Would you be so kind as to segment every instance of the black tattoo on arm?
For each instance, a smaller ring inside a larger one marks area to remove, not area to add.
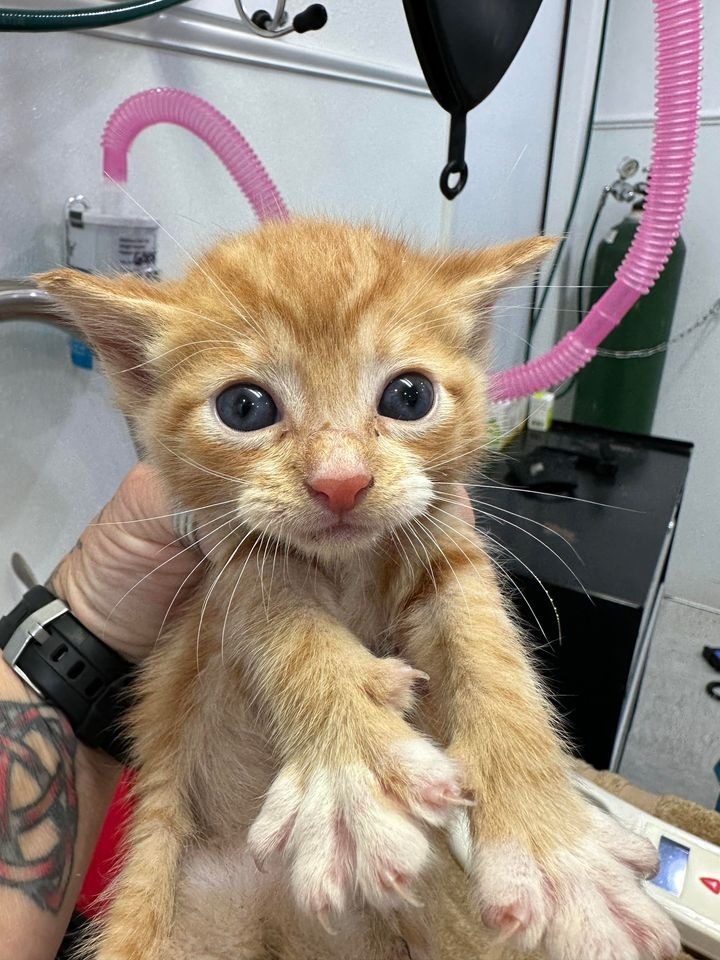
[[[41,703],[9,701],[0,701],[0,888],[13,888],[25,894],[42,910],[57,913],[62,904],[71,873],[77,829],[78,805],[75,783],[76,738],[67,720],[51,706]]]

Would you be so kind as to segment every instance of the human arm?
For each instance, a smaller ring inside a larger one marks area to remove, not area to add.
[[[115,760],[78,742],[61,711],[43,701],[0,658],[0,960],[49,960],[54,956],[66,928],[103,821],[123,768]],[[131,471],[112,500],[51,575],[48,588],[63,600],[83,626],[130,661],[140,662],[153,647],[166,611],[180,584],[199,561],[198,553],[179,544],[171,523],[171,505],[154,470],[140,464]]]

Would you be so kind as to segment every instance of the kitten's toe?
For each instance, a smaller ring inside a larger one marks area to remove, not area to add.
[[[411,887],[430,859],[430,845],[422,827],[398,805],[366,766],[355,764],[336,769],[319,769],[302,775],[294,768],[283,771],[271,788],[259,816],[249,832],[249,843],[256,862],[266,863],[273,854],[279,854],[288,867],[290,884],[296,901],[303,912],[315,915],[326,930],[334,929],[338,918],[349,907],[368,903],[382,912],[418,904]]]
[[[481,917],[486,926],[497,931],[502,939],[511,939],[515,945],[524,950],[533,950],[539,945],[546,928],[548,917],[548,906],[545,882],[541,871],[531,855],[518,845],[509,843],[501,844],[488,843],[478,847],[472,858],[471,872],[474,880]]]
[[[390,794],[396,793],[396,797],[417,818],[434,826],[445,826],[459,807],[472,806],[475,801],[462,785],[460,765],[425,739],[417,737],[396,744],[392,752],[393,767],[396,771],[395,779],[389,777],[385,785]]]
[[[398,898],[411,906],[418,908],[422,907],[422,902],[412,893],[411,884],[411,879],[405,874],[396,869],[394,866],[386,866],[381,868],[378,877],[378,883],[385,893]]]
[[[649,878],[655,875],[659,866],[659,854],[654,845],[648,840],[623,828],[617,821],[592,805],[590,812],[597,840],[605,850],[639,876]]]
[[[587,840],[575,851],[564,851],[558,854],[552,869],[553,879],[550,883],[553,893],[554,907],[544,942],[547,955],[554,960],[574,960],[580,954],[592,960],[672,960],[681,949],[675,926],[639,885],[636,874],[610,855],[598,844]]]
[[[681,950],[678,934],[670,919],[646,893],[639,881],[653,866],[655,856],[646,843],[594,811],[588,811],[589,829],[572,844],[537,858],[527,849],[515,843],[478,843],[471,854],[470,865],[483,922],[522,949],[543,948],[548,960],[670,960]]]
[[[413,884],[429,863],[431,854],[430,845],[423,831],[410,820],[391,808],[377,809],[372,822],[356,822],[358,842],[357,849],[357,883],[365,901],[380,911],[387,911],[409,906],[421,906],[413,891]],[[360,821],[366,819],[362,814]]]
[[[271,785],[259,815],[251,826],[248,835],[248,844],[255,863],[259,870],[264,870],[266,862],[275,855],[284,852],[293,829],[296,817],[302,801],[302,793],[299,773],[291,767],[285,767]]]
[[[413,707],[417,699],[425,693],[430,677],[422,671],[415,669],[400,658],[377,658],[372,678],[368,683],[366,691],[371,698],[383,706],[387,706],[401,714],[409,712]]]
[[[558,908],[550,923],[543,943],[547,956],[553,960],[576,960],[580,956],[595,960],[640,960],[640,954],[627,933],[618,925],[603,903],[570,894]]]

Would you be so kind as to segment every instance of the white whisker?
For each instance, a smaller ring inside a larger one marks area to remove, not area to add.
[[[157,435],[154,439],[170,453],[187,464],[196,468],[203,473],[236,483],[245,485],[248,482],[237,477],[233,477],[210,469],[185,456],[180,454],[169,446]]]
[[[403,558],[406,563],[409,570],[412,574],[414,568],[412,563],[403,545],[400,540],[395,531],[391,531],[390,536],[391,536],[391,540],[395,543],[402,554]]]
[[[449,492],[441,492],[440,500],[449,504],[463,505],[469,500],[472,505],[481,508],[496,510],[537,526],[545,530],[565,543],[580,563],[585,563],[570,541],[559,532],[548,525],[520,513],[499,506],[493,502]],[[499,522],[504,522],[502,517],[495,517]]]
[[[196,549],[198,543],[210,536],[223,526],[230,521],[225,521],[217,527],[205,534],[196,541],[180,550],[172,556],[163,561],[152,570],[147,573],[130,588],[123,595],[112,607],[105,620],[105,626],[106,628],[114,612],[117,608],[129,595],[134,590],[142,583],[159,570],[187,551]]]
[[[243,575],[250,559],[259,541],[256,539],[251,547],[245,560],[231,592],[228,602],[221,632],[221,662],[224,663],[224,647],[228,621],[233,601]]]
[[[229,557],[215,578],[204,599],[201,610],[198,626],[196,641],[196,661],[198,674],[200,671],[199,657],[201,630],[205,612],[213,592],[222,575],[239,551],[247,538],[251,535],[252,531],[248,531],[232,551]],[[222,540],[227,539],[238,531],[244,522],[240,521]],[[220,545],[216,544],[214,550]],[[222,649],[221,647],[221,662],[222,660]]]
[[[228,517],[236,513],[236,506],[214,517],[210,520],[198,525],[193,524],[192,529],[194,536],[197,537],[198,531],[203,529],[224,517]],[[168,548],[186,540],[186,535],[182,534],[171,542],[165,544],[156,551],[154,556],[158,555]],[[230,502],[236,505],[237,502],[234,500]]]
[[[560,638],[562,632],[558,610],[550,594],[540,579],[532,569],[528,565],[503,543],[492,535],[487,530],[483,530],[483,536],[492,542],[500,549],[504,551],[523,567],[537,583],[553,609],[558,629],[558,638]],[[544,629],[534,610],[516,584],[505,570],[504,574],[513,584],[525,601],[537,624],[546,642],[550,642]],[[440,524],[447,525],[443,520],[436,518]]]
[[[216,345],[225,344],[229,344],[238,345],[236,340],[220,340],[207,338],[199,340],[188,341],[170,348],[146,360],[119,371],[120,374],[125,374],[141,368],[152,363],[157,362],[172,353],[187,347],[208,343]],[[202,319],[210,319],[204,317]],[[174,369],[174,366],[169,369]]]
[[[224,284],[221,286],[219,281],[208,269],[203,267],[175,237],[155,218],[148,211],[123,185],[106,174],[107,178],[133,203],[150,219],[154,222],[161,231],[166,235],[210,282],[237,315],[247,322],[254,326],[257,332],[262,332],[257,322],[245,314],[240,303],[235,298],[231,299]]]
[[[87,525],[89,526],[122,525],[134,523],[142,523],[162,519],[168,519],[179,515],[212,508],[234,502],[234,500],[227,500],[214,503],[199,507],[179,510],[172,513],[161,515],[123,520],[111,521],[94,521]]]
[[[551,492],[519,487],[498,481],[493,481],[489,483],[478,483],[471,480],[467,485],[470,490],[477,489],[504,489],[520,493],[562,499],[629,513],[644,513],[636,508],[630,508],[598,502],[569,495],[560,494]],[[433,484],[456,486],[458,481],[439,481],[433,480]]]
[[[157,645],[171,610],[174,604],[181,592],[187,582],[198,569],[211,555],[214,550],[237,529],[237,527],[225,536],[206,553],[202,555],[199,561],[186,576],[181,583],[173,597],[166,611],[159,629],[155,644]],[[197,656],[197,668],[199,673],[199,650]],[[233,521],[226,521],[221,527]],[[211,532],[217,532],[218,527]]]
[[[425,554],[427,561],[427,567],[411,541],[409,541],[415,552],[421,565],[427,572],[432,581],[436,596],[438,592],[436,579],[432,567],[432,563],[427,549],[421,539],[413,528],[412,522],[405,527],[398,528],[408,536],[411,534],[419,544]]]
[[[478,508],[478,512],[486,516],[508,525],[524,533],[537,542],[550,552],[565,568],[578,585],[587,598],[591,599],[587,589],[573,569],[569,565],[562,557],[539,537],[515,523],[507,519],[496,517],[484,510]],[[449,516],[456,516],[434,504],[435,509]]]
[[[442,534],[463,554],[477,574],[478,572],[474,563],[463,549],[454,539],[451,533],[442,530],[436,518],[431,517],[428,513],[423,513],[422,518],[432,523],[439,528]],[[470,610],[464,588],[453,565],[447,557],[446,553],[439,544],[437,544],[442,557],[456,581],[465,605],[468,616],[470,616]],[[419,522],[422,529],[424,526],[420,521],[420,517],[415,517],[413,522]],[[425,528],[425,533],[429,536],[429,532]]]

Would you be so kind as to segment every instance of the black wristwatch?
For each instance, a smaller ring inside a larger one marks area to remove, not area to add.
[[[134,666],[88,631],[72,614],[66,605],[43,586],[33,586],[7,616],[0,618],[0,647],[4,660],[34,691],[60,709],[66,716],[79,740],[92,747],[101,749],[122,762],[127,762],[129,745],[123,731],[122,721],[129,702],[129,689],[135,673]]]

